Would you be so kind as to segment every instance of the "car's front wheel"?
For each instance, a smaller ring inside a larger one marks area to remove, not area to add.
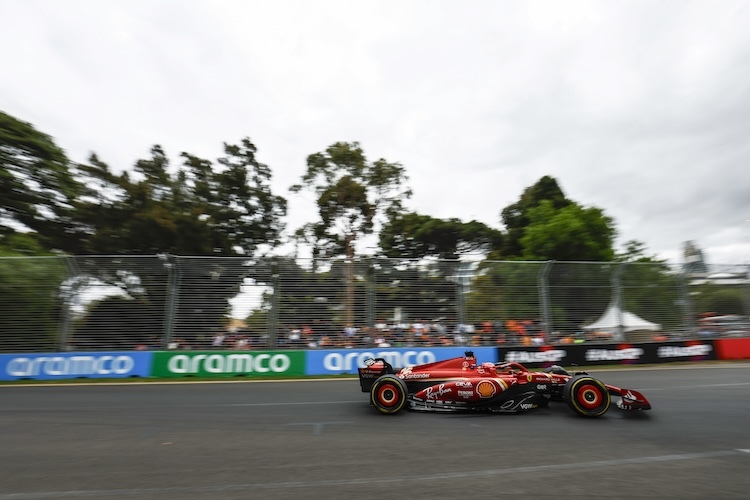
[[[400,411],[405,405],[407,399],[408,391],[405,382],[396,376],[391,374],[387,374],[378,378],[374,383],[370,391],[371,399],[371,403],[375,406],[377,410],[384,414],[394,414]]]
[[[563,391],[563,397],[567,405],[577,414],[586,417],[598,417],[604,414],[609,408],[611,402],[611,398],[609,392],[604,384],[600,381],[587,375],[578,375],[570,379],[566,384]]]

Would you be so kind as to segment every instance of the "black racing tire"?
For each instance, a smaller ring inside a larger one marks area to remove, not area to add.
[[[370,399],[372,404],[380,413],[387,414],[394,414],[402,410],[405,405],[407,400],[408,390],[404,381],[396,376],[391,374],[387,374],[378,378],[373,384],[370,393]]]
[[[611,398],[609,392],[604,384],[600,381],[587,375],[577,375],[568,380],[563,390],[563,398],[570,409],[577,414],[584,417],[598,417],[602,415],[609,409],[611,402]]]

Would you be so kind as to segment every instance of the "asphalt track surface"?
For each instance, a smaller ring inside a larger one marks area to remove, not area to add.
[[[397,498],[454,498],[547,497],[555,499],[626,498],[750,498],[750,363],[719,366],[591,372],[605,382],[642,391],[652,401],[653,411],[630,414],[614,408],[598,420],[577,417],[562,402],[523,414],[429,414],[406,412],[391,416],[377,414],[355,380],[249,383],[35,386],[0,386],[0,500],[100,498],[104,499]]]

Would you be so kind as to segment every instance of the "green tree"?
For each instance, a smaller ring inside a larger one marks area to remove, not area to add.
[[[224,169],[216,175],[217,188],[211,201],[208,215],[214,219],[217,227],[227,235],[232,248],[239,248],[241,254],[252,255],[261,245],[276,246],[280,241],[280,236],[285,226],[281,221],[286,214],[287,206],[286,198],[273,194],[270,185],[272,176],[270,168],[256,159],[257,148],[246,137],[239,145],[224,144],[225,155],[217,161]]]
[[[269,312],[273,312],[279,335],[284,336],[292,326],[310,325],[317,334],[339,334],[348,323],[360,327],[367,327],[377,320],[391,320],[396,310],[400,311],[401,319],[406,322],[421,320],[430,321],[455,321],[458,296],[454,273],[458,263],[441,261],[427,262],[410,259],[374,258],[358,259],[353,263],[353,296],[357,305],[356,314],[351,318],[346,317],[345,305],[347,300],[345,284],[349,273],[348,263],[343,259],[321,259],[318,268],[314,270],[301,267],[293,258],[278,258],[278,278],[275,283],[276,288],[263,296],[263,302],[260,307],[250,313],[246,321],[255,329],[265,326],[265,321],[269,320]]]
[[[32,125],[0,111],[0,258],[0,302],[5,307],[0,319],[0,350],[8,352],[51,350],[59,347],[58,330],[62,307],[60,287],[65,275],[65,267],[59,259],[49,256],[52,249],[73,251],[77,249],[79,227],[74,218],[73,200],[81,188],[73,179],[67,157],[50,136],[39,131]]]
[[[594,261],[611,261],[614,257],[613,243],[616,233],[612,219],[604,214],[603,210],[596,208],[584,208],[575,203],[570,203],[560,208],[556,208],[552,200],[542,200],[540,204],[528,211],[529,225],[524,228],[524,234],[520,241],[522,249],[522,257],[527,260]]]
[[[75,180],[70,170],[70,163],[62,149],[57,146],[51,137],[37,130],[31,125],[0,111],[0,233],[7,234],[20,230],[37,232],[40,242],[47,248],[68,251],[79,251],[77,234],[82,230],[75,221],[73,201],[82,188]]]
[[[439,219],[415,213],[398,213],[389,219],[380,232],[379,237],[379,245],[383,254],[388,257],[409,258],[419,258],[430,256],[446,259],[455,259],[465,254],[480,253],[487,253],[495,249],[500,249],[502,242],[502,232],[477,221],[463,222],[458,219]]]
[[[83,187],[82,191],[75,203],[77,218],[85,229],[84,249],[83,253],[97,253],[109,255],[128,252],[130,237],[128,211],[124,209],[129,201],[126,189],[130,186],[130,178],[127,171],[120,176],[115,175],[110,169],[108,165],[100,160],[96,154],[92,154],[87,164],[78,164],[76,170],[77,178]]]
[[[620,263],[619,282],[622,292],[622,307],[626,310],[655,323],[659,323],[664,331],[676,331],[684,327],[690,311],[684,295],[682,283],[682,274],[654,255],[648,255],[645,243],[635,240],[630,240],[625,243],[623,251],[617,253],[614,260]]]
[[[271,170],[257,160],[255,146],[247,138],[238,144],[225,144],[223,156],[214,163],[187,153],[182,153],[183,165],[173,169],[162,147],[153,146],[150,157],[136,161],[133,174],[113,175],[108,166],[93,155],[89,164],[79,167],[82,177],[91,189],[81,200],[79,206],[89,234],[87,250],[93,253],[146,254],[178,254],[186,256],[244,256],[236,261],[213,262],[192,258],[172,259],[162,262],[154,258],[154,270],[142,260],[118,259],[118,272],[94,266],[88,273],[91,279],[118,286],[118,273],[135,276],[142,286],[129,288],[122,293],[145,310],[165,311],[165,265],[177,283],[189,283],[191,289],[179,294],[173,331],[187,340],[203,344],[208,336],[223,324],[230,309],[229,300],[238,294],[244,279],[252,277],[253,271],[242,264],[278,244],[283,227],[282,218],[286,212],[286,200],[270,191]],[[135,304],[114,297],[91,304],[94,309],[128,308],[123,315],[132,313]],[[161,334],[166,328],[161,324],[151,324],[150,334]],[[147,332],[145,328],[137,340],[142,341]]]
[[[468,322],[475,323],[487,320],[504,322],[510,319],[519,320],[535,319],[540,317],[541,310],[538,284],[539,276],[544,264],[539,262],[497,261],[485,260],[479,264],[478,269],[469,286],[466,299],[466,304],[468,315]]]
[[[467,296],[467,308],[471,321],[494,319],[542,319],[544,294],[549,306],[547,318],[555,329],[576,329],[590,316],[606,306],[609,293],[602,296],[601,287],[609,289],[611,266],[583,265],[571,261],[598,261],[606,263],[614,258],[613,241],[616,234],[613,221],[598,208],[585,208],[566,197],[553,177],[545,176],[524,191],[519,200],[502,210],[501,218],[505,227],[500,250],[494,249],[479,267],[471,282]],[[561,261],[550,267],[541,261]]]
[[[518,201],[508,206],[501,211],[501,219],[506,231],[503,242],[502,253],[493,255],[493,258],[515,258],[523,255],[522,239],[525,234],[526,228],[531,224],[530,211],[545,201],[550,201],[554,210],[559,210],[572,203],[564,195],[556,180],[549,176],[544,176],[533,185],[525,189]]]
[[[313,191],[317,198],[319,221],[305,226],[296,232],[298,238],[304,237],[313,243],[313,253],[315,257],[333,257],[342,255],[351,260],[355,255],[355,244],[360,238],[373,232],[378,218],[388,218],[403,210],[403,202],[411,196],[411,190],[406,187],[407,176],[403,167],[397,163],[389,163],[383,159],[368,161],[358,142],[348,143],[338,142],[328,147],[325,151],[309,155],[307,159],[307,169],[300,182],[289,189],[295,193],[305,189]],[[346,317],[349,324],[353,319],[354,283],[352,265],[349,263],[346,281]]]
[[[7,234],[0,234],[0,257],[13,256],[36,256],[49,255],[52,253],[44,248],[37,233],[30,232],[26,233],[22,232],[11,232]]]
[[[282,219],[286,214],[286,199],[271,192],[271,169],[256,159],[257,148],[246,138],[238,144],[224,144],[224,155],[214,163],[182,152],[183,166],[173,169],[163,149],[158,145],[151,148],[151,157],[136,161],[133,175],[126,172],[118,176],[114,175],[106,164],[93,155],[88,164],[79,167],[81,181],[89,187],[77,205],[88,233],[87,248],[90,253],[117,253],[140,254],[169,253],[187,255],[253,255],[261,248],[277,246],[284,227]]]
[[[623,251],[619,252],[615,255],[615,260],[619,262],[640,263],[654,263],[665,264],[665,261],[659,259],[654,255],[647,255],[647,249],[645,243],[637,240],[629,240],[624,245]]]
[[[3,305],[3,314],[0,314],[0,352],[15,352],[48,351],[60,348],[58,335],[62,306],[60,291],[61,284],[65,278],[66,271],[63,262],[57,257],[15,257],[0,258],[0,300]]]
[[[740,285],[719,285],[711,283],[702,284],[691,286],[691,294],[695,302],[695,312],[699,314],[704,313],[713,313],[720,316],[725,315],[742,315],[746,313],[743,301],[743,294],[748,292]]]
[[[339,256],[354,257],[356,240],[373,233],[377,216],[388,216],[403,211],[403,202],[411,196],[411,190],[405,186],[408,178],[401,164],[386,162],[383,158],[370,163],[357,142],[349,143],[338,142],[327,148],[325,152],[311,154],[307,160],[307,169],[300,184],[293,185],[290,189],[294,194],[304,189],[313,191],[317,198],[319,221],[304,228],[305,232],[313,238],[315,255],[331,257]]]
[[[422,321],[452,324],[458,321],[458,302],[461,298],[460,286],[457,281],[458,269],[462,264],[455,261],[428,261],[413,259],[378,258],[373,261],[372,279],[375,284],[376,300],[374,312],[376,320],[388,320],[393,317],[396,310],[400,311],[402,321],[407,322]]]

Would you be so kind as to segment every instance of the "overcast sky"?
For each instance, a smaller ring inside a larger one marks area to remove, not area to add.
[[[49,133],[74,161],[85,161],[92,151],[117,171],[128,169],[155,144],[161,144],[176,163],[182,150],[214,160],[221,155],[221,144],[250,137],[273,172],[275,192],[290,199],[289,230],[309,220],[311,196],[286,191],[306,171],[305,157],[339,141],[359,141],[369,159],[402,163],[415,193],[408,208],[438,218],[475,219],[501,229],[499,213],[545,174],[556,178],[567,197],[585,206],[597,206],[616,221],[619,250],[626,240],[642,240],[649,253],[681,264],[683,242],[693,239],[711,264],[750,263],[750,133],[750,1],[420,1],[400,0],[230,1],[0,0],[0,109]]]

